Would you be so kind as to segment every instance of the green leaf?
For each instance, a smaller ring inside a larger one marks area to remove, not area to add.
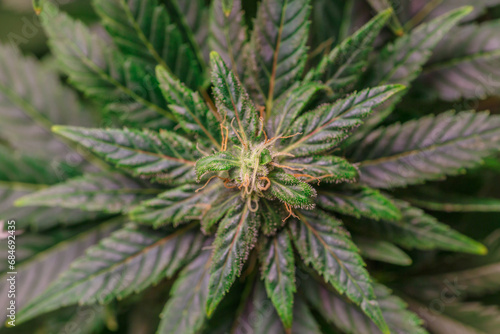
[[[237,157],[228,152],[219,152],[212,155],[204,157],[198,160],[195,167],[198,180],[200,180],[205,174],[213,172],[226,171],[239,166],[240,162]]]
[[[481,99],[500,94],[500,83],[496,80],[500,75],[500,49],[499,45],[500,39],[496,34],[500,27],[500,19],[479,24],[472,24],[456,28],[453,34],[448,35],[437,45],[434,55],[428,63],[420,80],[426,89],[437,95],[441,100],[452,101],[464,99]]]
[[[208,35],[209,32],[206,24],[208,21],[208,9],[205,0],[178,0],[166,1],[162,0],[162,2],[167,8],[172,19],[176,21],[175,28],[181,32],[185,46],[191,49],[196,56],[196,59],[200,67],[206,69],[204,56],[208,56],[208,50],[204,47],[207,43]]]
[[[73,261],[84,254],[86,249],[105,238],[112,232],[118,228],[120,221],[116,220],[86,229],[80,228],[69,233],[65,233],[61,230],[49,232],[51,234],[40,234],[34,235],[24,234],[16,239],[16,255],[18,262],[26,244],[33,248],[35,241],[32,237],[45,238],[50,238],[50,246],[46,247],[42,250],[38,250],[35,254],[16,266],[17,271],[22,274],[16,276],[16,307],[18,311],[34,298],[38,297],[60,274],[68,269]],[[2,273],[0,284],[0,302],[4,305],[8,305],[9,301],[8,297],[9,285],[6,280],[7,276],[6,271]],[[0,315],[6,319],[6,308],[0,309]],[[5,252],[5,258],[7,258],[7,252]]]
[[[380,334],[380,331],[375,324],[354,305],[344,300],[337,294],[331,291],[312,279],[304,280],[303,290],[307,292],[304,295],[312,306],[328,321],[346,333],[355,333]],[[415,314],[407,310],[407,305],[403,300],[392,294],[391,290],[380,284],[374,284],[374,290],[384,317],[391,332],[392,333],[428,334],[426,330],[422,327],[423,323]]]
[[[347,215],[353,216],[359,219],[362,217],[377,220],[383,219],[386,220],[401,220],[401,214],[396,205],[388,198],[376,190],[365,187],[360,188],[348,187],[337,190],[320,190],[318,194],[317,203],[323,209]]]
[[[160,190],[149,187],[138,181],[117,173],[100,173],[98,174],[87,174],[36,192],[23,197],[16,201],[16,206],[37,206],[60,207],[90,211],[100,211],[108,213],[114,213],[127,212],[135,205],[142,201],[150,198],[157,194]]]
[[[209,292],[206,304],[206,312],[210,318],[220,302],[241,272],[243,265],[256,242],[260,222],[255,214],[249,211],[248,203],[241,201],[233,209],[229,211],[219,224],[215,241],[212,262],[210,270]]]
[[[469,297],[478,297],[491,294],[500,291],[500,230],[495,230],[484,242],[489,253],[481,257],[471,255],[456,257],[455,261],[448,266],[445,272],[422,276],[417,276],[406,283],[407,287],[406,292],[422,300],[431,299],[442,291],[449,290],[451,286],[452,292],[458,298],[463,299]]]
[[[461,19],[471,12],[472,7],[464,7],[447,13],[439,17],[428,23],[420,25],[414,30],[396,39],[394,43],[389,44],[384,47],[377,56],[372,65],[373,71],[368,83],[370,86],[391,83],[398,83],[408,86],[420,74],[422,67],[428,60],[434,47]]]
[[[284,160],[283,164],[300,170],[300,174],[306,174],[312,177],[311,182],[317,181],[318,182],[334,183],[353,182],[358,178],[358,171],[357,167],[351,164],[346,160],[340,157],[334,156],[312,156],[310,157],[296,158]]]
[[[49,42],[53,53],[59,61],[62,71],[68,75],[71,82],[75,87],[81,90],[88,96],[103,103],[107,110],[118,113],[123,123],[133,126],[156,128],[169,128],[174,116],[166,108],[166,103],[160,91],[154,73],[148,73],[141,64],[126,58],[97,35],[92,33],[81,22],[75,21],[66,14],[59,11],[55,5],[45,0],[43,4],[43,10],[40,16],[42,24],[49,38]]]
[[[156,132],[145,130],[141,131],[130,129],[119,130],[115,129],[90,129],[74,127],[67,127],[57,126],[52,129],[56,133],[72,140],[87,148],[110,163],[135,175],[150,178],[155,181],[176,184],[194,180],[194,167],[197,154],[195,145],[183,137],[174,133],[166,131]]]
[[[303,299],[299,297],[296,301],[294,307],[294,321],[292,331],[292,333],[299,334],[303,333],[314,334],[323,334],[314,316],[309,308],[309,306]]]
[[[170,292],[170,298],[160,316],[161,319],[157,334],[179,333],[188,334],[197,334],[204,324],[206,316],[204,307],[208,293],[209,272],[211,261],[211,253],[208,249],[198,255],[188,266],[181,271]]]
[[[274,236],[279,228],[283,226],[287,222],[283,220],[286,218],[288,214],[282,204],[275,201],[272,201],[262,198],[259,201],[259,208],[258,212],[260,216],[262,233],[267,236]]]
[[[466,168],[472,168],[481,164],[483,159],[497,150],[500,137],[500,118],[496,116],[489,116],[487,112],[462,112],[455,115],[452,111],[435,116],[431,115],[402,124],[396,124],[374,131],[358,144],[353,156],[353,161],[360,161],[360,182],[376,188],[391,188],[422,183],[426,181],[442,179],[447,175],[456,175],[464,172]]]
[[[167,277],[171,277],[180,268],[200,251],[204,238],[189,227],[170,233],[163,231],[154,232],[146,229],[141,229],[133,225],[129,225],[114,233],[87,251],[85,255],[74,263],[70,269],[63,274],[42,294],[33,300],[18,313],[18,322],[24,322],[38,315],[72,304],[89,305],[97,302],[105,304],[116,298],[121,299],[134,293],[139,292]]]
[[[244,20],[244,14],[242,10],[241,0],[215,0],[211,5],[210,28],[210,37],[209,42],[210,48],[218,53],[226,64],[229,64],[233,72],[238,74],[239,79],[244,80],[244,73],[245,69],[243,59],[243,51],[246,44],[246,28]],[[231,1],[231,9],[224,9],[228,1]]]
[[[255,92],[253,99],[262,105],[266,105],[266,112],[270,113],[273,108],[273,101],[279,98],[300,76],[304,68],[307,57],[307,49],[306,44],[308,39],[310,6],[308,0],[263,0],[259,7],[251,38],[251,46],[248,57],[247,72],[248,77],[247,81]]]
[[[487,250],[483,245],[452,229],[447,225],[440,223],[433,217],[425,213],[420,209],[412,207],[404,201],[394,200],[394,202],[399,208],[402,214],[402,219],[390,221],[382,220],[377,222],[364,220],[361,222],[357,222],[351,226],[355,230],[360,232],[365,231],[369,231],[370,237],[377,236],[406,248],[411,249],[415,248],[424,250],[437,249],[468,253],[477,254],[486,254]]]
[[[343,19],[347,18],[345,10],[353,1],[345,1],[339,2],[327,0],[316,0],[312,2],[313,10],[312,8],[311,23],[312,53],[317,50],[325,50],[326,55],[332,45],[334,46],[340,42],[343,26],[342,27]],[[324,54],[320,54],[321,57]]]
[[[165,7],[159,4],[157,0],[147,0],[138,2],[131,0],[93,0],[93,4],[103,23],[115,43],[125,55],[130,55],[136,61],[141,62],[153,69],[157,65],[161,65],[191,88],[197,88],[204,82],[203,69],[200,65],[193,50],[185,45],[182,35],[170,18]]]
[[[335,147],[343,140],[348,137],[350,132],[362,124],[362,119],[368,116],[371,112],[373,108],[379,105],[397,92],[401,91],[405,87],[398,85],[388,85],[365,90],[355,93],[344,99],[340,100],[333,104],[324,105],[299,117],[293,124],[287,134],[294,137],[282,140],[282,144],[286,147],[283,151],[299,156],[306,156],[326,151]]]
[[[247,144],[249,142],[255,141],[259,132],[259,122],[258,113],[249,96],[245,89],[242,85],[240,81],[227,66],[222,59],[216,52],[212,52],[210,56],[211,57],[212,77],[212,81],[214,88],[214,93],[216,97],[217,108],[223,119],[231,123],[230,136],[233,141],[237,142],[236,136],[241,136],[242,144]],[[233,129],[232,122],[235,122],[236,129]]]
[[[203,215],[201,219],[201,227],[203,232],[207,234],[212,234],[215,230],[216,224],[232,209],[239,204],[241,197],[241,193],[237,191],[229,191],[224,189],[223,191],[218,191],[219,195],[210,205],[210,207]]]
[[[294,219],[289,225],[294,243],[305,264],[310,265],[323,276],[327,283],[331,284],[339,293],[344,294],[354,303],[360,306],[364,313],[377,324],[384,334],[389,332],[376,299],[369,274],[364,267],[364,263],[355,244],[351,241],[349,233],[343,228],[341,222],[321,211],[312,212],[302,211],[299,215],[300,220]]]
[[[484,334],[495,333],[500,326],[500,309],[496,306],[487,306],[477,302],[455,303],[447,303],[445,308],[443,308],[443,312],[436,312],[431,310],[421,303],[414,302],[410,302],[410,304],[421,318],[425,321],[428,328],[435,334],[447,334],[451,333],[470,334]]]
[[[472,3],[467,0],[443,0],[433,3],[425,8],[429,1],[422,1],[422,3],[418,3],[409,8],[413,11],[408,14],[415,19],[422,19],[425,21],[429,21],[439,16],[463,6],[469,5]],[[486,13],[487,8],[496,6],[500,4],[500,1],[496,0],[477,0],[473,2],[473,10],[461,20],[461,23],[475,19]],[[425,17],[424,17],[420,14],[425,14]],[[413,23],[413,20],[407,24]]]
[[[259,250],[259,255],[261,266],[262,275],[265,282],[266,291],[268,296],[271,300],[286,329],[292,327],[293,315],[294,293],[296,292],[295,283],[295,271],[294,254],[289,234],[287,230],[282,230],[271,238],[263,238],[262,245]]]
[[[193,133],[204,138],[209,139],[216,148],[220,148],[220,134],[219,125],[214,115],[210,112],[208,107],[197,92],[192,91],[169,73],[165,68],[158,66],[156,70],[157,77],[159,81],[161,89],[168,103],[168,107],[176,117],[181,127],[188,133]]]
[[[391,15],[391,11],[387,10],[382,12],[361,28],[352,36],[345,40],[331,51],[328,56],[323,58],[317,68],[309,72],[307,76],[307,80],[320,80],[332,89],[336,96],[340,96],[348,92],[352,91],[362,77],[364,71],[368,65],[369,57],[373,48],[374,42]]]
[[[210,200],[221,187],[217,184],[208,186],[202,190],[196,192],[200,187],[199,185],[188,184],[163,192],[155,198],[143,202],[130,212],[131,218],[138,223],[149,224],[156,228],[166,225],[171,224],[176,227],[182,223],[198,219],[207,209],[210,205]]]
[[[277,170],[270,173],[268,176],[271,182],[269,190],[273,197],[296,208],[312,209],[315,205],[313,200],[316,196],[316,191],[313,187],[306,183],[301,181],[295,177],[282,171]]]
[[[381,13],[385,11],[389,11],[392,15],[389,25],[390,27],[397,36],[400,36],[404,34],[404,32],[403,28],[400,23],[395,10],[389,0],[367,0],[371,7],[377,11],[377,12]]]
[[[263,282],[258,281],[251,286],[250,295],[242,306],[243,308],[239,317],[235,319],[235,324],[233,325],[234,333],[260,333],[285,334],[285,331],[278,315],[270,300],[268,299]]]
[[[374,239],[366,237],[353,237],[354,242],[359,248],[362,256],[367,259],[398,265],[403,266],[408,266],[412,264],[412,259],[404,252],[399,248],[393,244],[389,242]]]
[[[447,192],[445,193],[436,189],[428,189],[430,190],[423,193],[404,197],[404,200],[409,202],[414,205],[428,210],[450,212],[500,212],[500,200],[495,198],[480,198]]]
[[[92,114],[80,105],[74,92],[60,83],[57,74],[41,66],[32,57],[23,57],[17,48],[0,44],[0,66],[2,74],[0,78],[0,131],[12,148],[20,150],[33,157],[48,159],[53,163],[64,161],[69,157],[81,167],[83,158],[69,147],[66,142],[62,141],[51,133],[50,129],[53,124],[64,124],[69,125],[80,124],[84,126],[92,124]]]
[[[271,111],[267,126],[268,135],[272,137],[286,133],[297,117],[304,113],[317,95],[322,91],[327,89],[328,87],[320,83],[314,82],[300,82],[290,88],[276,101],[275,105]]]

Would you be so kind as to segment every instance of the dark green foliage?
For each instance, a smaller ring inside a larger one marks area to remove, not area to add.
[[[500,200],[496,199],[500,126],[498,108],[500,55],[498,11],[485,9],[500,4],[498,0],[477,1],[476,8],[458,6],[465,1],[319,0],[92,0],[98,23],[88,26],[47,0],[35,2],[54,59],[41,62],[23,56],[14,46],[0,46],[0,220],[17,220],[18,325],[11,333],[59,333],[64,319],[77,326],[82,334],[131,333],[184,334],[212,333],[305,334],[413,334],[496,333],[499,325],[500,263],[498,216]],[[87,323],[67,317],[78,305],[99,314]],[[5,305],[9,286],[2,275],[0,302]],[[434,315],[433,304],[443,302],[444,308]],[[9,243],[2,243],[2,253],[7,259]]]

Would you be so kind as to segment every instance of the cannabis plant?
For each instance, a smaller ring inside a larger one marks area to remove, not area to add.
[[[55,59],[41,63],[22,55],[13,45],[0,46],[1,219],[16,221],[16,264],[17,290],[15,323],[7,313],[11,331],[46,333],[106,333],[109,329],[123,333],[428,333],[498,333],[500,313],[495,299],[481,300],[481,296],[499,291],[499,234],[494,232],[481,244],[482,235],[465,236],[472,224],[453,229],[433,216],[450,220],[445,212],[498,211],[498,200],[479,198],[475,189],[461,190],[457,175],[472,169],[477,183],[488,182],[481,164],[487,159],[490,172],[495,169],[495,154],[500,147],[500,118],[485,111],[466,110],[469,102],[500,94],[496,79],[500,66],[499,22],[482,13],[496,1],[477,1],[479,8],[459,7],[455,1],[403,2],[393,8],[388,1],[266,0],[256,3],[237,0],[92,0],[102,23],[89,28],[60,10],[56,3],[42,0],[34,3]],[[3,278],[0,299],[6,305],[9,286]],[[78,95],[59,79],[63,78],[82,94]],[[438,186],[447,175],[454,181]]]

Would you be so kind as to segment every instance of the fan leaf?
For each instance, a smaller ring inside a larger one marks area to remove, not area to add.
[[[209,272],[211,261],[210,251],[206,250],[198,255],[188,266],[181,271],[171,290],[170,297],[164,309],[160,315],[161,319],[157,334],[179,333],[188,334],[194,334],[199,332],[205,322],[206,316],[204,307],[208,293]]]
[[[211,9],[210,26],[210,37],[209,44],[212,50],[216,51],[221,57],[225,63],[230,65],[233,73],[237,73],[240,80],[244,80],[244,72],[243,51],[246,44],[246,27],[244,24],[244,14],[242,10],[241,0],[232,0],[231,8],[227,13],[224,7],[227,0],[217,0],[212,3]]]
[[[260,223],[257,216],[249,210],[247,202],[240,201],[233,209],[229,211],[219,224],[215,241],[212,262],[210,270],[209,292],[206,304],[206,311],[208,316],[211,316],[226,293],[240,274],[244,263],[255,244]]]
[[[263,0],[259,7],[251,38],[251,46],[248,58],[247,72],[249,84],[255,92],[253,98],[259,103],[266,106],[266,112],[270,113],[273,108],[273,101],[278,98],[290,87],[301,74],[304,68],[307,56],[307,50],[306,43],[308,38],[310,5],[308,0]]]
[[[194,168],[197,152],[194,144],[183,137],[172,132],[164,131],[158,133],[146,130],[142,131],[130,129],[119,130],[115,129],[93,129],[57,126],[53,127],[53,131],[82,145],[110,163],[135,175],[150,178],[155,181],[177,184],[194,180]]]
[[[42,294],[21,310],[18,315],[20,321],[26,321],[38,315],[72,304],[88,305],[99,302],[105,304],[116,298],[121,299],[131,294],[139,292],[166,277],[171,277],[187,262],[199,252],[203,244],[203,238],[189,227],[170,233],[163,231],[155,232],[130,225],[118,231],[88,250],[85,255],[74,263],[69,270],[63,274]]]
[[[157,65],[161,65],[182,81],[192,88],[197,88],[204,82],[203,69],[198,62],[193,50],[185,45],[182,34],[177,29],[164,6],[158,4],[158,0],[146,0],[138,2],[133,0],[93,0],[93,4],[103,23],[115,43],[125,55],[130,55],[135,60],[143,63],[153,69]]]
[[[332,89],[336,97],[352,91],[359,81],[368,65],[369,57],[373,48],[374,41],[387,22],[392,12],[390,9],[382,12],[361,28],[352,36],[345,40],[331,51],[328,56],[324,57],[316,69],[309,72],[307,76],[307,80],[320,80]]]
[[[323,276],[327,283],[331,284],[339,293],[344,294],[353,302],[361,307],[364,313],[377,324],[383,333],[389,333],[387,325],[383,318],[379,305],[376,300],[371,280],[355,244],[351,241],[349,233],[343,228],[341,222],[320,211],[315,212],[303,211],[299,214],[300,220],[295,220],[289,224],[294,243],[304,262],[312,267]]]
[[[81,177],[75,178],[20,198],[16,202],[16,206],[37,206],[60,207],[90,211],[99,211],[109,213],[114,213],[127,212],[132,207],[142,201],[151,198],[160,191],[158,189],[148,188],[142,183],[130,178],[117,173],[101,173],[99,174],[87,174]]]
[[[282,230],[273,237],[263,239],[262,245],[259,251],[259,256],[261,264],[262,275],[265,282],[266,291],[268,296],[271,300],[285,327],[286,328],[292,328],[294,297],[296,291],[295,284],[295,271],[294,254],[289,234],[286,230]]]
[[[326,210],[356,217],[358,219],[362,217],[377,220],[383,219],[388,220],[401,220],[401,214],[396,205],[388,198],[378,191],[366,187],[358,188],[345,187],[338,191],[332,190],[320,190],[318,195],[317,202],[318,206]]]
[[[449,112],[435,116],[429,116],[402,124],[397,124],[371,132],[357,147],[353,157],[355,161],[364,160],[360,164],[360,181],[372,187],[379,188],[391,188],[422,183],[426,181],[442,179],[447,175],[454,175],[463,173],[466,168],[470,168],[480,165],[483,159],[497,150],[500,137],[500,118],[496,116],[488,116],[488,112],[463,112],[456,114]]]
[[[197,192],[200,187],[198,185],[186,184],[162,193],[155,198],[143,202],[130,212],[131,218],[138,223],[149,224],[156,228],[162,226],[171,224],[176,227],[179,225],[201,217],[206,210],[210,199],[220,189],[219,185],[211,185]]]
[[[287,134],[293,137],[283,140],[281,144],[286,145],[283,151],[298,156],[306,156],[326,151],[335,147],[343,140],[348,137],[350,132],[362,124],[362,119],[368,116],[374,108],[396,93],[404,89],[404,87],[399,85],[388,85],[365,90],[355,93],[344,99],[340,100],[333,104],[324,105],[299,117],[293,124]]]

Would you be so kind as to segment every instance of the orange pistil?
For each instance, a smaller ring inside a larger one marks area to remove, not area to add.
[[[233,185],[231,186],[227,184],[230,182],[232,181],[229,179],[224,179],[224,187],[228,189],[232,189],[238,187],[235,185]]]
[[[229,134],[229,130],[224,124],[224,122],[222,122],[221,124],[220,122],[221,134],[222,138],[221,149],[222,152],[226,151],[227,149]]]
[[[293,174],[293,176],[298,178],[299,177],[304,177],[308,178],[312,180],[316,180],[318,182],[318,186],[320,185],[321,179],[310,175],[308,174]]]
[[[263,180],[266,181],[266,185],[263,187],[262,188],[259,184],[258,186],[259,190],[264,191],[268,190],[270,188],[271,184],[271,182],[269,178],[265,177],[260,177],[259,180]]]
[[[270,165],[272,165],[276,167],[290,170],[295,171],[301,171],[305,169],[303,168],[295,168],[284,165],[276,164],[278,163],[271,162]]]
[[[207,186],[211,180],[218,177],[219,176],[213,176],[211,177],[210,177],[206,183],[205,184],[205,185],[200,188],[199,188],[194,192],[198,192],[206,187],[207,187]]]
[[[292,205],[286,204],[288,203],[284,203],[286,209],[289,214],[286,218],[283,219],[283,222],[285,222],[291,217],[298,218],[298,216],[294,214],[293,210],[291,206]]]
[[[235,119],[233,118],[230,124],[231,127],[233,131],[236,135],[238,138],[238,139],[245,149],[246,147],[247,149],[247,146],[245,142],[244,142],[240,136],[239,132],[234,128],[233,124]]]

